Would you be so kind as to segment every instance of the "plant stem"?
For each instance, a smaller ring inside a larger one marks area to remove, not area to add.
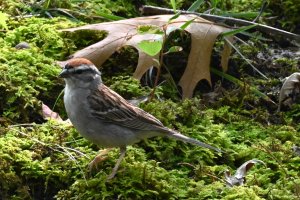
[[[166,40],[166,29],[168,24],[167,24],[163,26],[163,30],[164,32],[162,40],[162,48],[160,52],[159,65],[156,76],[153,89],[150,95],[149,101],[151,101],[154,97],[157,85],[158,85],[159,78],[161,73],[161,69],[163,65],[163,62],[164,48]]]

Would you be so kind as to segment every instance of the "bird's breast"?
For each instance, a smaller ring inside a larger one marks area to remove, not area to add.
[[[65,89],[64,100],[64,102],[67,114],[70,120],[77,130],[81,133],[86,129],[84,128],[88,125],[87,123],[90,119],[90,110],[88,106],[87,97],[89,95],[89,91],[85,89],[76,89],[70,90],[67,86]]]

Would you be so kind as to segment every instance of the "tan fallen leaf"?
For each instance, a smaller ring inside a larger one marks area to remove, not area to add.
[[[287,103],[288,105],[286,106],[291,106],[291,105],[293,102],[293,100],[287,101],[292,95],[295,95],[300,93],[300,74],[299,72],[295,72],[297,73],[294,73],[284,79],[284,82],[280,91],[279,98],[279,104],[278,111],[280,111],[281,107],[281,106],[285,101],[289,102]]]
[[[116,51],[122,47],[128,45],[137,49],[139,54],[138,64],[133,75],[135,78],[140,79],[146,71],[152,67],[159,67],[158,59],[159,61],[159,54],[152,56],[148,55],[138,48],[138,44],[142,41],[149,40],[156,40],[162,37],[160,34],[155,33],[139,34],[138,29],[139,27],[152,25],[167,30],[174,30],[179,29],[188,22],[192,22],[184,29],[191,34],[191,49],[186,68],[178,84],[182,87],[183,94],[183,98],[187,98],[192,97],[194,89],[199,81],[204,79],[211,83],[210,70],[210,64],[212,51],[215,41],[219,34],[230,30],[229,28],[216,24],[195,15],[181,15],[177,18],[171,21],[168,20],[174,15],[160,15],[158,16],[142,17],[104,23],[88,25],[80,27],[62,30],[65,32],[74,32],[79,31],[84,34],[84,30],[103,31],[107,31],[107,37],[104,39],[94,44],[76,52],[72,57],[83,57],[90,60],[99,67]],[[231,46],[225,46],[224,51],[222,54],[222,66],[225,71],[227,68],[227,64]]]
[[[42,115],[45,120],[49,120],[50,119],[58,121],[63,121],[59,115],[59,114],[53,111],[46,105],[42,103]]]
[[[254,165],[258,163],[261,164],[265,165],[264,161],[253,159],[244,163],[237,169],[235,174],[233,175],[232,176],[229,170],[225,171],[225,180],[227,184],[227,186],[232,187],[236,185],[241,186],[239,185],[243,185],[246,181],[246,177],[245,179],[247,173]]]

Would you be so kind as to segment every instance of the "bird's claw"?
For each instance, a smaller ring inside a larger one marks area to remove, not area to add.
[[[106,156],[111,149],[112,148],[107,148],[109,149],[100,150],[99,154],[89,163],[88,168],[89,168],[89,172],[90,172],[94,169],[98,170],[98,167],[97,167],[99,164],[100,163],[107,159],[107,156]]]

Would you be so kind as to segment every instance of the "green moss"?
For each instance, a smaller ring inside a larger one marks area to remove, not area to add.
[[[61,16],[68,17],[72,20],[80,20],[88,22],[93,21],[103,21],[106,17],[101,17],[103,13],[125,17],[132,17],[138,15],[138,7],[133,0],[129,1],[117,0],[116,1],[102,0],[92,1],[94,0],[80,1],[60,0],[42,1],[44,2],[34,1],[29,2],[20,0],[7,0],[0,2],[0,10],[5,10],[5,12],[11,15],[24,15],[31,14],[40,15],[43,17],[50,17],[48,16],[56,17]],[[61,8],[65,10],[63,12],[56,8]]]
[[[214,110],[202,108],[198,98],[177,103],[171,101],[153,102],[143,105],[144,109],[154,114],[170,127],[174,127],[185,134],[211,144],[218,146],[228,152],[221,157],[208,150],[179,142],[166,138],[154,138],[128,148],[128,152],[115,179],[110,182],[105,181],[107,176],[111,171],[119,154],[118,150],[110,152],[107,159],[99,164],[98,169],[88,175],[86,170],[89,162],[97,154],[97,148],[93,145],[80,137],[75,130],[65,125],[50,122],[30,127],[11,128],[4,130],[5,134],[0,137],[1,172],[5,172],[0,180],[2,197],[8,197],[14,194],[16,198],[26,195],[30,198],[36,197],[54,196],[58,199],[71,199],[77,197],[86,199],[99,198],[113,199],[119,196],[126,199],[176,199],[180,198],[197,199],[209,198],[236,199],[258,199],[271,198],[278,199],[282,194],[285,199],[297,199],[299,182],[297,178],[300,159],[293,154],[291,147],[300,140],[299,134],[290,126],[264,126],[248,118],[242,117],[237,112],[226,107]],[[246,186],[228,188],[222,182],[224,170],[229,169],[233,173],[243,162],[255,158],[263,160],[267,166],[255,165],[250,171],[247,176]],[[83,156],[76,151],[82,151],[87,157]],[[216,181],[212,176],[220,178]]]
[[[114,77],[105,83],[111,86],[109,87],[112,89],[122,96],[126,99],[130,99],[134,97],[146,96],[147,95],[150,93],[150,88],[144,87],[141,86],[139,80],[136,79],[131,76],[116,76]]]
[[[69,21],[63,18],[55,18],[51,20],[42,18],[36,18],[32,17],[32,18],[25,19],[18,21],[11,21],[8,25],[11,30],[7,32],[4,38],[5,43],[13,47],[21,42],[25,42],[29,43],[33,47],[37,47],[45,56],[50,57],[56,59],[63,59],[68,53],[72,52],[71,48],[73,47],[72,44],[66,45],[64,40],[59,30],[70,27],[75,26],[81,24],[76,24]]]
[[[66,41],[67,41],[69,45],[72,45],[73,43],[74,47],[72,48],[80,49],[88,46],[98,42],[105,38],[107,35],[108,34],[104,31],[88,30],[77,30],[79,31],[71,32],[63,32],[62,34],[65,40]],[[71,47],[73,46],[68,46]],[[68,52],[71,53],[73,52]]]
[[[207,102],[199,97],[178,102],[176,87],[170,83],[158,86],[156,95],[160,100],[143,103],[141,107],[158,118],[167,126],[175,129],[189,136],[218,147],[227,152],[220,155],[209,150],[166,138],[152,138],[135,145],[128,147],[128,151],[115,178],[109,182],[105,181],[120,154],[118,150],[111,151],[103,162],[99,163],[97,171],[88,171],[88,163],[97,155],[98,147],[83,139],[75,129],[66,124],[51,121],[43,123],[40,113],[41,101],[52,107],[63,87],[63,81],[56,78],[60,68],[55,65],[55,60],[63,59],[73,52],[105,37],[103,32],[82,32],[66,35],[58,30],[80,25],[63,18],[46,19],[32,18],[7,21],[8,31],[0,32],[0,103],[0,199],[156,199],[300,199],[300,182],[299,175],[300,158],[291,148],[300,144],[299,105],[294,105],[289,113],[275,113],[271,105],[249,92],[250,88],[224,85],[220,97],[216,98],[213,106],[207,106]],[[137,51],[131,48],[123,48],[103,65],[102,71],[105,83],[126,98],[138,97],[149,94],[150,90],[131,77],[136,65]],[[126,1],[98,1],[97,7],[90,0],[80,3],[85,20],[98,12],[131,16],[134,12],[124,13],[128,7],[132,12],[134,7]],[[224,182],[224,171],[228,169],[233,175],[238,167],[245,162],[255,158],[264,161],[266,165],[254,165],[248,173],[245,186],[229,188]],[[0,2],[1,8],[5,8],[9,14],[15,14],[16,7],[23,13],[29,12],[37,13],[52,7],[59,6],[71,9],[77,7],[69,1],[48,1],[48,6],[33,7],[20,1],[11,1]],[[273,87],[278,87],[279,80],[262,80],[244,73],[248,70],[245,65],[239,73],[247,84],[258,86],[266,93],[274,91]],[[247,57],[252,57],[269,48],[261,43],[254,47],[242,45],[241,49]],[[286,73],[290,70],[297,71],[297,61],[280,57],[273,62],[281,68],[289,68]],[[188,52],[190,38],[186,34],[181,41],[169,41],[168,46],[186,44],[184,52]],[[24,41],[30,45],[29,49],[18,50],[13,47]],[[175,56],[166,57],[165,62],[172,65],[178,61]],[[56,109],[60,114],[65,112],[60,98]],[[244,1],[235,1],[243,3],[234,9],[242,10],[244,6],[252,6]],[[17,123],[36,122],[40,125],[31,124],[8,126]],[[175,73],[184,69],[179,64],[177,68],[169,69]],[[256,0],[251,10],[256,10],[260,6]],[[180,38],[181,32],[176,32],[173,38]],[[233,57],[237,63],[244,65],[243,60],[238,60]],[[180,1],[179,6],[186,6],[186,2]],[[274,76],[283,76],[279,73]]]
[[[6,134],[0,138],[0,147],[1,151],[0,160],[0,170],[2,174],[0,183],[1,197],[5,199],[10,197],[21,198],[25,197],[39,199],[43,196],[52,196],[70,180],[76,174],[72,173],[72,168],[68,168],[73,161],[64,153],[64,149],[59,147],[60,144],[56,142],[59,141],[64,142],[65,130],[71,130],[62,124],[54,124],[49,122],[42,125],[35,125],[27,127],[22,127],[10,128],[6,130]],[[78,156],[73,154],[75,152],[70,152],[70,155]],[[77,163],[82,162],[78,158]]]
[[[300,1],[298,0],[285,0],[287,1],[271,0],[273,1],[269,1],[269,6],[268,6],[272,11],[273,15],[278,16],[279,20],[277,19],[270,22],[274,24],[275,25],[283,28],[286,30],[299,32],[299,27],[300,19],[298,15],[296,14],[300,12]]]
[[[40,101],[43,100],[53,102],[53,94],[59,95],[59,91],[56,86],[60,83],[57,79],[57,75],[59,72],[59,68],[55,67],[53,59],[51,59],[39,54],[38,48],[32,48],[24,50],[17,50],[13,48],[6,48],[2,48],[0,55],[5,61],[0,64],[0,69],[3,74],[0,79],[1,102],[0,109],[4,116],[12,120],[27,122],[33,120],[38,114],[37,109],[40,109]]]
[[[1,40],[0,51],[0,58],[1,60],[0,69],[3,74],[0,78],[0,99],[2,103],[0,103],[0,111],[7,119],[20,122],[41,121],[40,113],[41,101],[43,101],[49,105],[53,105],[63,87],[62,81],[57,78],[60,68],[55,65],[54,59],[61,59],[72,50],[67,48],[64,40],[61,36],[58,30],[67,27],[74,26],[74,24],[62,18],[58,18],[51,20],[39,18],[30,18],[17,21],[9,21],[8,25],[9,30]],[[26,42],[30,45],[28,49],[16,49],[15,46],[21,42]]]
[[[298,62],[300,62],[296,59],[292,58],[281,57],[279,58],[278,58],[273,61],[274,63],[274,65],[278,65],[278,67],[286,68],[290,68],[291,69],[291,73],[296,72],[298,72]]]

